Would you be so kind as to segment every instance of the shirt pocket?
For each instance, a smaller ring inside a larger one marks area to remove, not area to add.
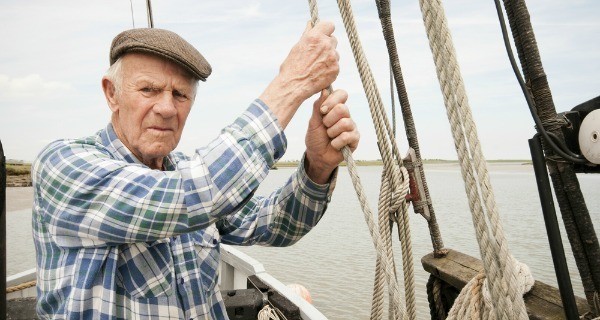
[[[220,253],[219,249],[220,237],[220,233],[214,224],[204,229],[193,233],[191,237],[193,241],[195,250],[198,255],[198,261],[200,268],[202,287],[206,292],[210,292],[214,291],[218,281],[220,262]]]
[[[119,261],[117,267],[117,276],[124,288],[132,297],[143,298],[152,298],[173,294],[173,281],[174,269],[172,256],[170,248],[169,238],[152,242],[144,243],[145,242],[122,245],[119,255]]]

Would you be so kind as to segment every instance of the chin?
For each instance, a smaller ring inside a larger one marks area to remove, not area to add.
[[[175,148],[174,147],[166,146],[162,146],[154,148],[147,150],[145,154],[152,158],[158,159],[159,158],[163,158],[170,154]]]

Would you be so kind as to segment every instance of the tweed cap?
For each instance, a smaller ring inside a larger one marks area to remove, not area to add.
[[[126,53],[133,52],[137,52],[154,54],[169,59],[183,67],[188,71],[196,78],[203,81],[210,75],[212,70],[210,65],[200,52],[189,43],[175,33],[167,30],[154,28],[137,28],[124,31],[116,36],[113,40],[110,51],[110,65],[116,62],[119,57]]]

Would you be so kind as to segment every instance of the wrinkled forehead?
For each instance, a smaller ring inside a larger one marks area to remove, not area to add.
[[[182,82],[191,86],[196,87],[198,80],[186,69],[174,62],[161,56],[147,53],[139,53],[127,53],[120,58],[121,60],[123,71],[123,76],[125,80],[131,80],[146,76],[146,78],[165,79],[168,77],[176,79],[178,82]]]

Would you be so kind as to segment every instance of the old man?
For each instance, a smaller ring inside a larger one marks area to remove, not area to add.
[[[33,165],[34,199],[33,220],[38,272],[38,313],[41,318],[96,319],[227,319],[218,284],[219,244],[285,246],[293,244],[314,227],[325,212],[336,177],[336,168],[343,158],[340,149],[347,146],[353,151],[359,142],[359,134],[346,106],[347,95],[343,90],[328,94],[325,90],[337,77],[339,70],[333,24],[324,22],[307,28],[280,67],[279,73],[256,100],[211,143],[198,149],[192,157],[173,151],[179,142],[186,119],[195,100],[198,81],[205,81],[212,71],[210,65],[194,47],[173,32],[157,29],[132,29],[117,35],[110,49],[110,68],[102,80],[102,88],[112,115],[109,125],[90,137],[55,141],[42,151]],[[321,91],[321,96],[315,101],[306,136],[306,150],[301,163],[285,185],[267,197],[254,196],[254,192],[287,147],[284,130],[302,103]]]

